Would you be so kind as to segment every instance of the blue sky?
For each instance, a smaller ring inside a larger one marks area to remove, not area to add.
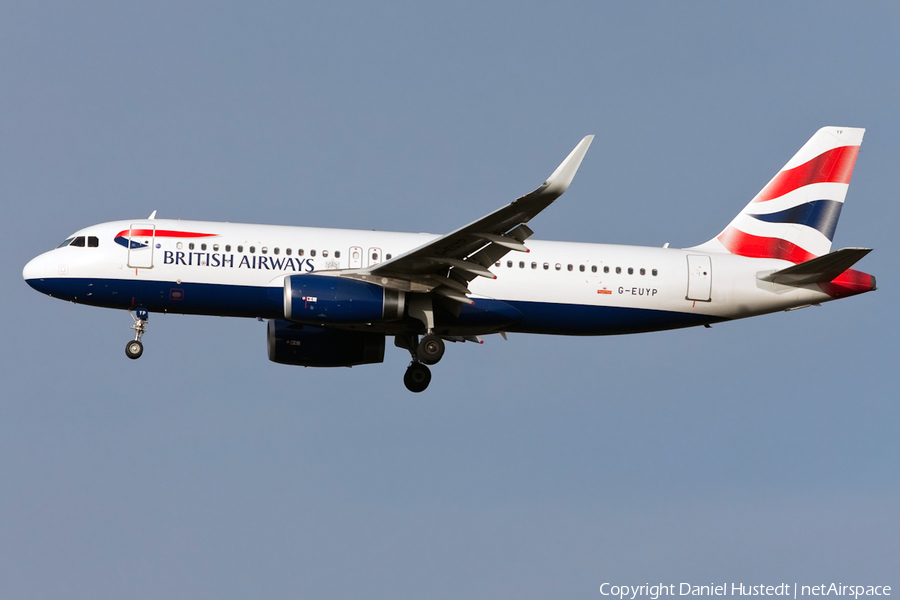
[[[14,598],[360,598],[597,598],[602,582],[862,583],[896,585],[900,540],[900,414],[894,377],[898,362],[896,161],[900,153],[898,8],[890,3],[450,3],[286,3],[12,3],[0,21],[0,175],[3,301],[0,420],[0,596]],[[406,352],[389,347],[384,365],[325,370],[283,367],[266,361],[265,326],[253,320],[153,315],[140,362],[123,356],[131,321],[126,313],[67,304],[39,295],[20,279],[23,264],[84,225],[159,212],[160,217],[443,233],[452,230],[537,187],[584,134],[598,136],[568,193],[531,223],[537,238],[686,247],[713,237],[820,126],[867,127],[834,246],[874,247],[858,267],[878,277],[878,292],[819,307],[704,328],[625,337],[575,339],[520,335],[449,347],[427,392],[413,396],[401,386]]]

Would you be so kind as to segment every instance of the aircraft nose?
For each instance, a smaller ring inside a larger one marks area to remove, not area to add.
[[[23,269],[23,279],[33,287],[34,287],[34,282],[51,274],[48,270],[48,261],[45,253],[34,258],[27,263]]]

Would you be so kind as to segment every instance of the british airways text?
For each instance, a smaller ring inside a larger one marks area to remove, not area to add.
[[[303,272],[312,273],[315,269],[312,259],[305,259],[269,256],[243,255],[236,262],[234,254],[226,254],[195,252],[164,251],[164,264],[171,265],[221,267]]]

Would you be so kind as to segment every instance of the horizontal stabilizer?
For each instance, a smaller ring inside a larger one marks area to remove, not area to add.
[[[818,283],[830,282],[847,270],[872,250],[868,248],[846,248],[779,270],[759,276],[760,280],[786,285],[794,286]]]

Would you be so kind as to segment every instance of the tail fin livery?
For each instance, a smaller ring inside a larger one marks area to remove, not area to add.
[[[724,252],[750,257],[783,259],[795,263],[801,263],[829,252],[864,132],[862,128],[826,127],[816,132],[812,137],[716,238],[698,247],[705,250]]]

